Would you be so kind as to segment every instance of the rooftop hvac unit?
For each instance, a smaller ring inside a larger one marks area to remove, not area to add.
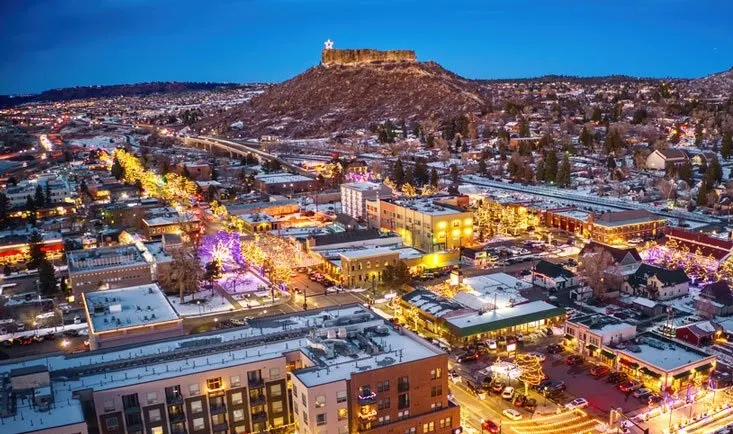
[[[120,313],[122,310],[122,305],[120,304],[112,304],[114,305],[110,305],[109,308],[110,313]]]

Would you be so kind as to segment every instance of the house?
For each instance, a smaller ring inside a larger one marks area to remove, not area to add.
[[[646,316],[652,318],[662,315],[666,307],[666,306],[662,304],[644,297],[635,297],[631,303],[633,308],[642,312]]]
[[[698,312],[709,317],[716,316],[727,316],[733,314],[733,295],[729,286],[725,281],[719,281],[707,285],[703,288],[697,301],[696,308]]]
[[[639,295],[654,300],[667,300],[683,296],[689,294],[689,287],[690,279],[682,268],[672,270],[647,264],[641,264],[635,273],[628,278],[622,286],[622,292],[634,295]]]
[[[595,313],[577,316],[567,320],[565,324],[565,339],[569,346],[583,354],[594,355],[604,346],[628,340],[636,336],[637,330],[635,325],[629,324],[610,316]]]
[[[689,157],[685,151],[681,149],[671,148],[670,149],[660,150],[656,150],[647,157],[646,163],[646,167],[650,169],[661,170],[667,170],[669,167],[681,165],[689,161]]]
[[[683,341],[696,346],[709,345],[723,332],[723,327],[712,321],[701,321],[696,323],[676,328],[675,337]]]
[[[561,264],[552,263],[541,259],[532,270],[532,283],[536,285],[553,291],[577,286],[579,282],[576,275]]]

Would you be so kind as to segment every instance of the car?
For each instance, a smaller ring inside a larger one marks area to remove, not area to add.
[[[627,380],[629,376],[625,373],[621,372],[611,372],[607,378],[607,382],[617,384]]]
[[[541,361],[542,361],[546,360],[546,356],[543,354],[539,352],[528,352],[527,355],[533,356],[537,358]]]
[[[571,410],[584,408],[588,406],[588,401],[584,398],[580,397],[582,398],[577,398],[571,401],[565,405],[565,408]]]
[[[500,427],[495,423],[494,422],[487,419],[483,419],[481,424],[482,432],[486,431],[487,432],[491,434],[496,434],[500,433]]]
[[[498,345],[496,341],[494,340],[487,340],[487,342],[486,343],[489,350],[496,350],[498,347]]]
[[[34,341],[32,337],[21,337],[20,340],[21,345],[29,345],[33,343],[34,343]]]
[[[513,405],[516,407],[523,407],[527,401],[528,397],[522,394],[517,394],[514,400]]]
[[[610,372],[610,368],[608,366],[604,365],[595,365],[597,366],[593,366],[590,370],[591,375],[596,377],[600,377],[609,373]]]
[[[582,364],[583,360],[584,360],[582,356],[578,355],[570,355],[565,359],[565,363],[569,365],[575,365]]]
[[[45,339],[44,336],[40,335],[34,335],[33,338],[34,342],[41,342]]]
[[[537,401],[533,398],[531,398],[526,401],[524,405],[524,409],[528,411],[533,412],[536,410]]]
[[[509,419],[514,421],[521,420],[522,418],[522,414],[518,411],[514,409],[505,409],[502,413],[503,415]]]
[[[552,380],[549,379],[541,381],[536,387],[536,390],[541,391],[545,389],[550,385],[553,383]]]
[[[503,399],[508,400],[512,400],[514,397],[515,391],[514,387],[510,386],[506,386],[503,391],[501,395]]]
[[[240,318],[232,318],[229,322],[234,326],[243,326],[247,324],[247,323],[244,319]]]
[[[546,351],[547,353],[552,354],[560,353],[563,351],[563,347],[561,345],[557,344],[551,344],[547,347]]]
[[[516,336],[517,343],[518,342],[523,342],[524,340],[524,335],[522,333],[518,333]]]
[[[634,391],[632,395],[636,398],[643,401],[653,394],[651,390],[644,387],[642,387]]]
[[[456,371],[452,370],[449,373],[449,379],[454,383],[460,383],[462,382],[462,378]]]
[[[503,382],[499,381],[497,382],[496,382],[492,385],[491,390],[492,392],[497,394],[502,393],[506,385]]]
[[[470,352],[459,355],[457,359],[458,363],[464,363],[476,361],[480,358],[480,356],[478,352]]]
[[[506,346],[507,342],[507,340],[505,336],[500,336],[497,338],[497,342],[499,346]]]
[[[6,347],[11,347],[13,346],[15,341],[13,339],[10,339],[3,341],[3,346]]]
[[[506,343],[509,344],[517,343],[517,339],[516,336],[510,335],[506,337]]]
[[[564,392],[566,390],[566,386],[564,382],[562,381],[557,381],[559,382],[554,382],[547,386],[546,386],[544,390],[546,394],[551,396],[552,395]]]
[[[657,394],[653,394],[648,397],[647,402],[649,406],[650,407],[654,407],[659,406],[663,401],[664,403],[664,398],[661,396]]]
[[[48,340],[52,340],[52,341],[56,339],[56,335],[53,333],[49,333],[45,335],[45,339]]]
[[[639,381],[633,380],[627,380],[616,385],[617,390],[618,390],[622,392],[632,392],[642,387],[641,383]]]

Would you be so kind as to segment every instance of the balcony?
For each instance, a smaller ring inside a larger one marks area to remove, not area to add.
[[[257,405],[262,405],[266,402],[266,398],[264,394],[253,397],[250,397],[250,403],[252,406]]]
[[[251,418],[253,422],[265,421],[267,418],[267,416],[265,412],[259,412],[251,415]]]
[[[369,410],[364,410],[360,411],[358,417],[363,420],[369,420],[376,419],[377,415],[377,411],[376,409],[373,409]]]
[[[167,404],[172,405],[181,405],[183,402],[183,397],[179,394],[175,395],[166,395],[166,400]]]
[[[226,412],[226,405],[224,404],[219,404],[217,405],[215,404],[210,406],[210,414],[213,415],[220,414]]]
[[[139,406],[131,406],[129,407],[125,407],[124,412],[126,414],[131,414],[140,413],[140,411],[141,411]]]
[[[186,418],[184,412],[180,411],[180,412],[169,413],[169,421],[172,423],[177,423],[184,422]]]
[[[131,432],[140,431],[144,428],[143,427],[142,421],[138,422],[133,423],[135,424],[127,424],[126,428],[126,432]]]
[[[248,385],[251,387],[260,387],[264,386],[264,379],[260,377],[258,378],[248,378]]]
[[[228,429],[228,425],[227,422],[221,422],[223,423],[213,424],[212,429],[214,432],[225,431]]]
[[[362,389],[357,397],[358,404],[362,406],[366,405],[370,405],[376,403],[376,393],[371,391],[368,389]]]
[[[187,432],[185,428],[181,427],[182,428],[172,428],[171,430],[171,434],[187,434]]]

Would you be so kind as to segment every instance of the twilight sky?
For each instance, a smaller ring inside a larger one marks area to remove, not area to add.
[[[502,78],[529,77],[547,74],[588,75],[622,74],[659,77],[698,77],[730,68],[733,64],[733,1],[721,0],[351,0],[0,0],[0,94],[36,92],[51,88],[81,85],[131,83],[149,81],[214,81],[247,82],[284,80],[319,62],[322,43],[330,37],[338,48],[415,49],[420,60],[433,60],[468,78]]]

